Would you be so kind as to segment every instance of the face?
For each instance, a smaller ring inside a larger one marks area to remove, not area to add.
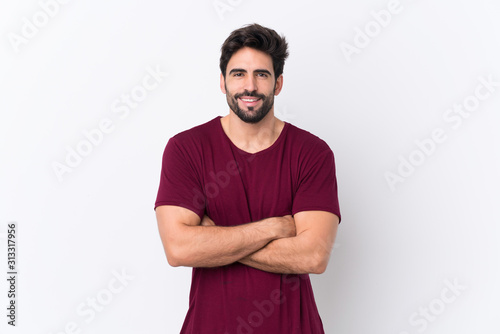
[[[244,47],[233,54],[228,63],[225,78],[221,75],[221,89],[226,95],[228,104],[232,111],[243,121],[247,123],[258,123],[273,109],[274,101],[274,95],[278,95],[282,87],[283,77],[281,76],[276,80],[274,74],[273,65],[271,57],[265,53],[248,47]]]

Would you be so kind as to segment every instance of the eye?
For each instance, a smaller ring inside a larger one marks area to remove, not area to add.
[[[239,77],[243,76],[243,73],[239,72],[237,72],[232,75],[235,77]]]
[[[259,73],[256,75],[262,78],[266,78],[269,76],[265,73]]]

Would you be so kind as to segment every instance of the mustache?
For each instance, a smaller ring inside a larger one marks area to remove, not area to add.
[[[263,100],[267,97],[263,94],[258,94],[258,93],[254,91],[250,92],[247,90],[246,89],[243,93],[239,93],[234,95],[234,98],[238,99],[239,98],[243,96],[253,97],[257,97]]]

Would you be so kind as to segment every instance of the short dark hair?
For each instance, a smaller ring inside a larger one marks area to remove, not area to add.
[[[243,27],[232,32],[228,38],[226,39],[221,48],[220,67],[222,73],[225,78],[226,74],[226,71],[228,63],[233,54],[244,47],[249,47],[266,53],[272,57],[275,80],[283,73],[284,63],[289,54],[288,51],[288,45],[284,36],[280,36],[276,31],[262,26],[258,24],[251,24]]]

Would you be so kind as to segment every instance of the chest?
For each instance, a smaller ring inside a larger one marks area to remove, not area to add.
[[[287,153],[277,150],[273,152],[268,152],[264,155],[256,155],[240,154],[235,151],[214,153],[202,172],[203,186],[206,203],[206,212],[218,225],[225,226],[237,225],[275,216],[280,216],[291,214],[294,195],[297,185],[297,176],[294,163]]]

